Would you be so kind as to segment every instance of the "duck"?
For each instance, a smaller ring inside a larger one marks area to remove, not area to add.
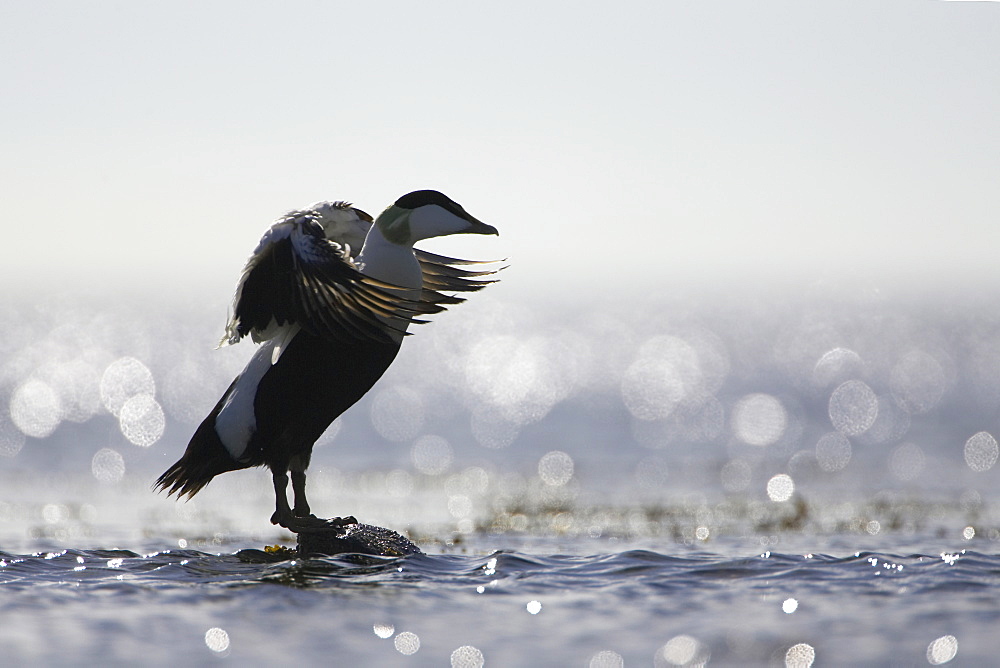
[[[313,515],[306,496],[306,475],[315,442],[336,418],[356,403],[376,384],[395,358],[411,326],[466,299],[454,293],[477,291],[496,281],[496,263],[446,257],[413,248],[415,243],[429,238],[458,234],[499,235],[496,228],[477,219],[451,198],[436,190],[416,190],[400,197],[375,218],[345,201],[323,202],[285,214],[268,229],[246,263],[237,286],[221,346],[235,344],[248,337],[259,346],[193,435],[182,456],[155,481],[154,489],[190,499],[220,473],[261,466],[271,470],[276,506],[270,522],[294,532],[318,531],[358,523],[353,516],[324,519]],[[286,489],[291,480],[293,501],[290,505]]]

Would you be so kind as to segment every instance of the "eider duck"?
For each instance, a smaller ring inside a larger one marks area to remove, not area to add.
[[[324,520],[312,515],[305,493],[306,473],[315,441],[335,419],[367,393],[393,361],[410,324],[427,322],[415,316],[439,312],[464,299],[440,292],[477,291],[489,283],[496,269],[473,271],[460,266],[483,263],[439,256],[414,249],[413,244],[423,239],[461,233],[498,234],[497,229],[476,219],[443,193],[425,189],[402,196],[375,219],[345,202],[322,203],[286,214],[268,230],[246,264],[233,301],[232,314],[221,345],[233,344],[247,336],[261,345],[193,435],[182,457],[157,479],[155,488],[190,498],[220,473],[266,465],[272,472],[277,507],[270,521],[294,532],[315,530],[357,522],[353,517]],[[290,507],[286,493],[290,473],[294,502]]]

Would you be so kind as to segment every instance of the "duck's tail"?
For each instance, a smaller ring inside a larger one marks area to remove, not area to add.
[[[180,498],[184,497],[191,498],[211,481],[217,474],[249,467],[236,461],[226,449],[215,430],[213,412],[197,429],[186,449],[183,456],[162,474],[153,485],[156,491],[167,491],[168,497],[175,494]]]

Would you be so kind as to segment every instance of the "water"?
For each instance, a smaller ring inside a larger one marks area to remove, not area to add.
[[[585,309],[519,302],[494,289],[416,332],[382,384],[331,428],[316,448],[309,484],[314,510],[325,515],[349,515],[407,533],[427,554],[405,558],[261,559],[264,545],[293,544],[291,535],[268,524],[273,502],[265,471],[226,473],[188,504],[152,494],[150,484],[179,454],[191,432],[250,354],[249,345],[214,351],[226,305],[191,299],[186,304],[49,298],[5,304],[0,332],[8,352],[0,365],[0,645],[13,665],[153,664],[210,662],[465,666],[882,665],[984,665],[995,662],[1000,583],[997,431],[1000,427],[1000,298],[986,290],[915,296],[813,286],[792,297],[779,291],[675,297],[637,306],[605,299]]]
[[[968,550],[950,554],[866,552],[845,556],[769,552],[739,557],[737,545],[712,545],[712,550],[671,546],[670,555],[597,541],[572,541],[578,555],[502,551],[484,555],[436,554],[397,559],[345,557],[247,564],[238,554],[172,549],[143,555],[125,550],[66,550],[29,556],[0,555],[5,595],[3,640],[7,650],[26,662],[83,663],[98,659],[121,663],[205,663],[214,655],[249,664],[331,661],[334,665],[449,665],[483,665],[470,659],[483,656],[487,665],[745,665],[808,665],[807,655],[832,665],[921,665],[958,654],[957,665],[986,665],[994,660],[1000,557]]]

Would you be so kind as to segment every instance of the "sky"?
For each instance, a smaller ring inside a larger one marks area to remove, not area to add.
[[[465,257],[509,257],[503,292],[557,300],[598,290],[635,294],[703,282],[740,282],[766,275],[790,281],[817,276],[936,282],[952,277],[994,282],[1000,221],[1000,6],[997,2],[536,2],[156,2],[39,2],[0,5],[0,189],[0,276],[12,294],[28,286],[59,291],[90,284],[142,290],[145,285],[228,294],[261,233],[283,212],[321,200],[347,199],[374,215],[408,190],[440,189],[501,231],[499,240],[467,237],[435,240],[424,247]]]

